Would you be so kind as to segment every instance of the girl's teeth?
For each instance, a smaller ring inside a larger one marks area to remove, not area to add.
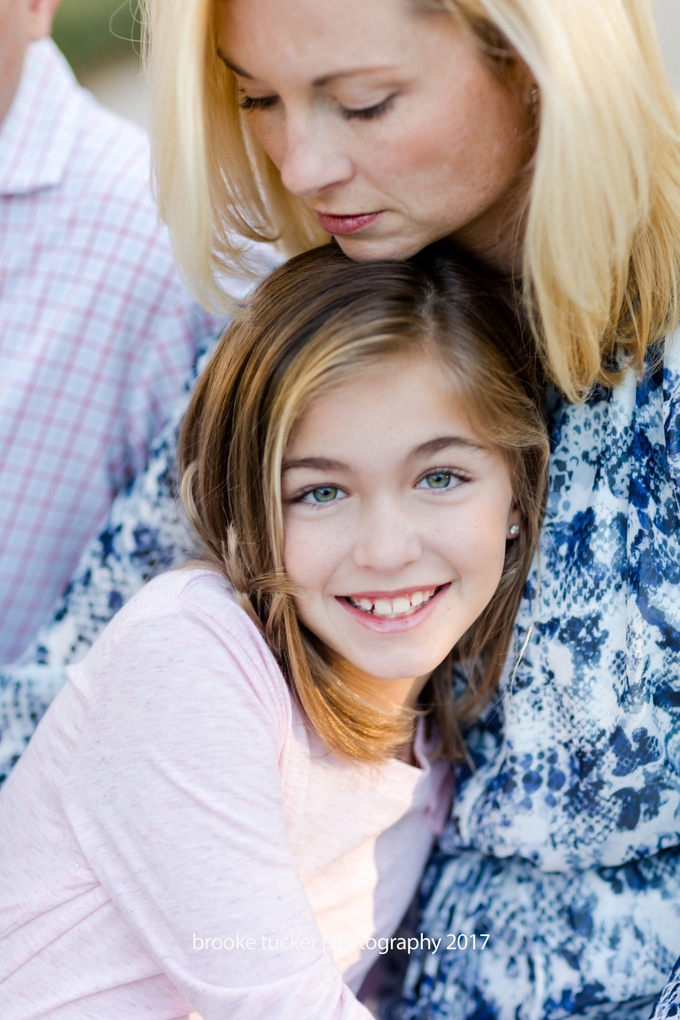
[[[417,591],[409,597],[403,596],[390,600],[380,598],[374,601],[366,598],[355,600],[350,597],[350,602],[365,612],[372,612],[375,616],[388,617],[394,617],[404,615],[426,603],[434,596],[436,589],[424,591]]]

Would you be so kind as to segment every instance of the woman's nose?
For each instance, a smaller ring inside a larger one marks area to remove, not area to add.
[[[359,527],[354,547],[354,559],[358,566],[378,571],[390,573],[418,560],[422,553],[422,543],[418,532],[409,516],[395,508],[383,506],[366,515]]]
[[[352,161],[335,145],[332,131],[326,126],[319,124],[319,118],[310,117],[287,123],[285,152],[280,169],[282,183],[288,191],[302,198],[310,198],[331,187],[349,182],[355,176]],[[329,212],[337,211],[323,209]]]

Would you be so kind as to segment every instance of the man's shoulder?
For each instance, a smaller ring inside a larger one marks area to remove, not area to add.
[[[104,107],[86,90],[79,87],[79,105],[77,129],[74,134],[73,145],[65,166],[64,185],[92,191],[104,192],[114,197],[138,201],[143,194],[152,205],[150,184],[150,148],[148,136],[140,127]]]
[[[87,91],[79,85],[65,59],[51,39],[44,39],[31,45],[26,55],[20,83],[8,114],[0,126],[0,192],[5,195],[42,194],[48,202],[53,197],[62,202],[71,194],[78,203],[91,194],[144,202],[145,197],[151,210],[149,142],[146,133],[136,125],[105,108]]]

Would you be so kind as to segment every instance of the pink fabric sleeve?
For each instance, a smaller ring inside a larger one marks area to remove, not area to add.
[[[290,739],[290,707],[273,659],[255,629],[234,606],[233,619],[214,621],[199,606],[178,611],[147,611],[128,620],[109,641],[104,640],[85,677],[72,668],[73,683],[88,682],[90,707],[81,743],[65,788],[65,809],[88,862],[136,936],[205,1020],[368,1020],[370,1015],[344,984],[330,953],[326,954],[290,848],[283,806],[282,774]],[[263,939],[279,939],[279,950],[273,949]]]

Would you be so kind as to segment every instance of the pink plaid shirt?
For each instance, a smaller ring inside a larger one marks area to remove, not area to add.
[[[30,47],[17,96],[0,130],[0,663],[20,653],[67,582],[85,543],[95,534],[116,493],[145,465],[149,442],[163,424],[181,391],[197,352],[221,326],[194,303],[179,281],[166,231],[160,227],[149,187],[148,143],[142,131],[101,108],[78,84],[51,39]]]

